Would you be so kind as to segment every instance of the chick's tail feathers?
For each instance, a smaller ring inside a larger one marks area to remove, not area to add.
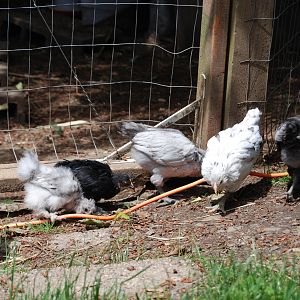
[[[39,171],[40,165],[37,155],[37,154],[31,151],[26,151],[23,155],[23,156],[19,161],[17,167],[17,177],[22,181],[27,181],[32,180]]]
[[[120,126],[120,131],[122,135],[132,138],[138,133],[146,130],[153,127],[144,124],[132,122],[122,122]]]
[[[131,178],[128,174],[122,173],[114,173],[112,176],[112,180],[116,188],[120,189],[121,186],[129,185],[132,186],[132,183]]]
[[[260,110],[257,108],[253,109],[250,109],[247,113],[243,121],[244,124],[245,122],[248,126],[252,126],[259,125],[260,121],[260,118],[262,114]]]

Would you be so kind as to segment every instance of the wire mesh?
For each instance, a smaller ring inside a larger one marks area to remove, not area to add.
[[[280,123],[288,117],[299,113],[299,101],[300,83],[299,79],[300,61],[300,23],[299,19],[300,7],[300,0],[289,0],[285,1],[279,0],[273,0],[264,1],[254,0],[248,2],[242,1],[243,5],[247,5],[250,10],[246,12],[235,8],[242,16],[238,21],[240,21],[235,32],[237,36],[242,36],[246,41],[239,38],[240,45],[237,45],[234,54],[239,57],[234,61],[238,60],[237,69],[242,72],[234,77],[239,82],[234,82],[230,89],[235,91],[229,95],[238,97],[238,110],[236,111],[240,116],[240,120],[244,116],[247,109],[257,106],[264,110],[265,114],[263,125],[265,142],[264,147],[265,158],[274,158],[279,159],[276,155],[276,146],[274,140],[275,133]],[[242,29],[246,32],[237,32]]]
[[[195,99],[196,92],[201,11],[202,0],[141,2],[137,1],[61,0],[25,0],[11,1],[0,2],[0,67],[2,71],[0,94],[0,157],[3,164],[17,161],[24,148],[36,149],[42,160],[49,160],[70,157],[104,157],[114,148],[123,144],[122,137],[118,134],[116,125],[123,120],[138,120],[153,124],[157,123],[188,104]],[[183,123],[191,126],[192,120],[186,118]]]
[[[269,64],[268,88],[267,92],[265,137],[268,146],[268,150],[270,154],[275,150],[274,135],[276,129],[282,121],[284,121],[287,117],[299,114],[300,86],[300,22],[299,18],[300,10],[300,1],[290,0],[285,1],[276,1],[273,22],[273,36]]]

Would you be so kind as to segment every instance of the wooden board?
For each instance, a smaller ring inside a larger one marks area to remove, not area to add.
[[[265,106],[268,76],[269,56],[271,47],[274,0],[255,1],[241,0],[232,0],[231,13],[230,40],[226,88],[226,94],[224,116],[223,128],[229,127],[242,119],[248,109],[258,107],[263,110]]]
[[[204,0],[202,16],[200,45],[199,64],[197,91],[197,99],[202,98],[203,90],[205,88],[205,94],[200,106],[196,112],[195,123],[194,141],[199,146],[205,149],[208,139],[220,131],[222,123],[222,119],[224,96],[224,77],[226,65],[227,45],[230,4],[230,0]]]
[[[131,170],[141,170],[141,167],[133,160],[131,159],[127,161],[120,161],[116,160],[107,162],[113,171]],[[9,164],[0,164],[0,180],[9,179],[16,179],[16,171],[17,165],[16,163],[13,163]],[[57,162],[55,161],[42,161],[41,163],[52,166]]]

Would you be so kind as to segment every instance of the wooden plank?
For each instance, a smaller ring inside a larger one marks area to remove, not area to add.
[[[127,160],[129,161],[119,161],[115,160],[113,161],[109,161],[109,165],[113,171],[124,171],[126,172],[132,170],[138,170],[138,171],[142,170],[140,166],[132,159]],[[13,163],[9,164],[1,164],[0,167],[0,184],[2,180],[13,180],[17,179],[16,175],[17,165],[16,163]],[[52,166],[58,161],[42,161],[42,163],[48,165],[48,166]],[[97,160],[100,161],[102,160]]]
[[[205,97],[201,102],[200,108],[196,112],[194,138],[195,143],[200,147],[205,148],[209,138],[221,130],[223,106],[224,94],[224,78],[226,63],[227,41],[230,6],[230,0],[204,0],[203,3],[200,44],[197,97],[201,99],[205,84]]]
[[[233,0],[232,4],[230,42],[228,60],[225,106],[223,127],[226,128],[231,126],[242,119],[248,109],[258,107],[264,111],[266,97],[268,74],[268,62],[271,45],[272,35],[272,22],[274,4],[274,0],[255,1],[241,0]]]

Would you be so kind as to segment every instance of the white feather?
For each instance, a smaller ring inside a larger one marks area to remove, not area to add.
[[[261,148],[262,140],[260,133],[259,125],[261,113],[258,108],[249,110],[242,122],[236,124],[232,127],[222,131],[208,141],[207,146],[207,150],[202,165],[202,174],[205,180],[212,185],[216,185],[219,191],[226,190],[224,191],[232,192],[237,191],[243,181],[250,172],[259,154]]]
[[[33,152],[28,151],[24,152],[23,156],[18,163],[17,173],[17,177],[21,180],[23,181],[27,181],[34,177],[34,176],[38,171],[39,173],[39,162],[37,156],[34,152]]]
[[[149,126],[137,126],[134,122],[123,123],[121,131],[130,136],[135,135],[132,140],[133,144],[131,150],[132,156],[141,167],[151,173],[152,175],[150,179],[153,184],[158,187],[162,187],[165,179],[173,177],[196,177],[201,175],[201,163],[204,152],[203,150],[199,149],[187,138],[179,130],[171,129],[154,128]]]
[[[24,187],[26,193],[24,201],[27,208],[31,209],[43,217],[48,217],[49,213],[53,213],[63,208],[81,213],[92,213],[96,208],[95,204],[91,205],[90,201],[83,197],[80,185],[70,169],[63,167],[54,167],[41,164],[38,160],[37,155],[32,152],[26,152],[18,163],[17,175],[20,180],[25,181]]]

